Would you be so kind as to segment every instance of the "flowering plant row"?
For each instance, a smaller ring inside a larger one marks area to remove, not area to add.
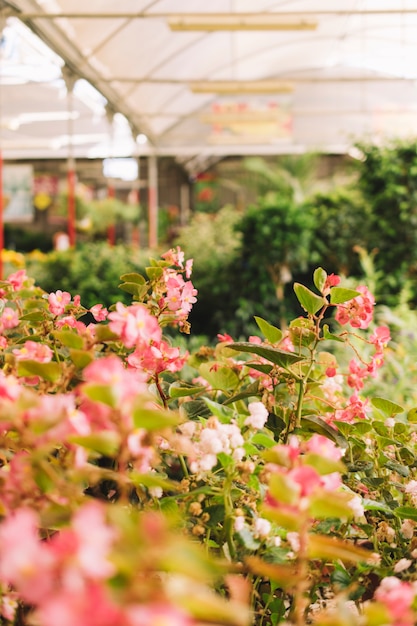
[[[285,331],[258,317],[259,335],[238,343],[221,334],[215,347],[202,347],[192,355],[175,346],[172,328],[189,333],[188,317],[197,294],[190,279],[192,266],[180,249],[172,249],[149,265],[146,277],[133,273],[122,276],[121,288],[133,296],[130,307],[116,302],[109,312],[99,303],[87,310],[78,297],[62,291],[44,293],[21,269],[0,284],[0,341],[2,365],[0,377],[0,615],[5,623],[50,626],[190,626],[210,623],[237,626],[311,623],[336,626],[411,626],[416,622],[417,502],[415,412],[381,397],[367,399],[363,394],[367,379],[378,375],[391,336],[388,327],[373,325],[374,299],[365,286],[349,289],[319,267],[314,274],[315,292],[298,283],[293,287],[305,315],[292,321]],[[335,344],[351,354],[345,371],[335,358]]]

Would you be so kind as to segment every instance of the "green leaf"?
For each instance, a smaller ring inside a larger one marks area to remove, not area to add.
[[[313,281],[316,288],[317,288],[321,293],[323,289],[327,279],[327,273],[323,268],[319,267],[314,272],[313,277]]]
[[[325,421],[318,417],[314,415],[302,416],[301,422],[303,429],[317,433],[325,436],[331,440],[339,447],[343,449],[348,448],[348,442],[344,435],[333,427],[328,425]]]
[[[125,282],[118,285],[119,288],[134,296],[138,298],[140,298],[146,293],[148,289],[148,285],[139,285],[136,283],[129,282]]]
[[[189,401],[182,404],[181,409],[186,412],[187,418],[191,420],[196,419],[200,417],[206,418],[210,417],[211,413],[209,409],[203,399],[199,397],[199,399]]]
[[[146,273],[150,280],[157,280],[162,277],[163,273],[163,268],[154,266],[155,267],[148,267],[145,269]]]
[[[360,295],[360,292],[350,289],[343,288],[337,287],[332,287],[330,293],[330,302],[335,305],[344,303]]]
[[[272,325],[261,317],[255,316],[254,318],[259,328],[265,337],[269,342],[273,344],[278,343],[281,341],[283,335],[282,331],[278,328]]]
[[[69,351],[69,355],[71,360],[77,368],[82,369],[92,362],[94,357],[89,351],[73,349]]]
[[[393,512],[391,508],[384,502],[376,501],[369,499],[363,499],[362,503],[365,510],[368,510],[373,511],[371,510],[381,511],[388,515],[388,516],[392,516]]]
[[[199,368],[200,374],[210,385],[214,389],[225,391],[233,391],[239,386],[239,377],[232,369],[214,362],[209,363],[202,363]]]
[[[42,363],[32,360],[22,360],[18,362],[17,369],[18,376],[23,377],[29,377],[38,376],[43,379],[51,382],[55,382],[61,377],[61,368],[59,364],[53,361],[46,363]]]
[[[162,409],[153,408],[150,402],[146,403],[141,399],[134,408],[133,413],[133,421],[135,428],[142,428],[149,431],[175,427],[181,422],[180,417],[174,412]]]
[[[230,423],[233,418],[235,414],[233,410],[208,398],[203,399],[209,409],[212,415],[216,417],[223,423]]]
[[[370,552],[351,543],[332,537],[320,535],[310,534],[308,542],[308,554],[310,558],[318,558],[324,560],[330,559],[333,560],[340,560],[343,562],[350,562],[354,563],[365,562],[370,558],[371,554]]]
[[[353,511],[348,503],[352,498],[351,494],[344,492],[334,492],[330,494],[327,492],[323,492],[311,496],[309,510],[312,516],[317,519],[336,518],[344,518],[351,519],[353,516]]]
[[[280,503],[291,505],[298,502],[299,492],[295,484],[285,475],[277,472],[272,474],[269,480],[269,490],[274,499],[275,499]]]
[[[89,435],[72,435],[68,438],[70,442],[77,444],[87,449],[98,453],[102,455],[112,457],[117,453],[120,443],[120,438],[119,434],[113,431],[101,431],[100,433],[96,433]]]
[[[95,338],[97,342],[112,341],[118,341],[119,339],[118,335],[111,331],[107,324],[95,324]]]
[[[401,506],[393,510],[393,513],[402,519],[409,519],[415,521],[417,521],[417,509],[413,507],[405,506]]]
[[[410,473],[410,471],[408,467],[399,463],[389,460],[391,461],[386,462],[385,467],[397,473],[401,476],[404,477],[408,477]]]
[[[299,531],[302,524],[302,520],[298,511],[288,506],[284,506],[274,507],[266,505],[262,505],[260,511],[263,517],[277,524],[283,528],[290,531]]]
[[[293,364],[304,360],[304,357],[296,355],[294,353],[263,345],[255,344],[248,342],[236,342],[228,345],[228,348],[238,351],[256,354],[277,365],[286,368]]]
[[[323,326],[323,335],[324,339],[329,340],[331,340],[343,343],[344,341],[343,339],[329,331],[329,327],[327,324]]]
[[[117,404],[117,400],[113,392],[112,388],[107,385],[91,383],[83,384],[82,390],[85,395],[90,399],[96,402],[100,402],[114,408]]]
[[[257,396],[259,389],[259,380],[255,380],[254,382],[250,384],[240,392],[225,400],[224,403],[226,405],[231,404],[243,399],[250,397]]]
[[[318,296],[303,285],[299,283],[295,283],[293,287],[296,295],[301,305],[307,313],[313,315],[323,307],[327,304],[327,300],[322,296]]]
[[[250,551],[254,551],[258,549],[261,543],[255,539],[249,528],[245,526],[237,533],[244,545],[246,549]]]
[[[407,419],[409,423],[417,423],[417,408],[413,408],[409,410],[407,414]]]
[[[343,462],[339,460],[334,460],[319,454],[313,453],[307,453],[304,457],[304,462],[308,465],[314,467],[319,474],[323,475],[335,472],[343,473],[347,470]]]
[[[261,432],[260,432],[258,433],[257,433],[252,437],[251,442],[255,444],[255,445],[259,445],[267,449],[268,449],[276,445],[276,441],[265,434]]]
[[[131,272],[133,273],[127,273],[120,276],[120,280],[124,282],[133,283],[135,283],[139,285],[144,285],[146,281],[144,277],[140,274]]]
[[[372,405],[390,417],[404,412],[404,408],[401,406],[389,400],[379,397],[375,397],[371,399]]]
[[[189,385],[189,386],[185,383],[180,381],[176,381],[170,385],[169,390],[169,397],[173,398],[177,398],[191,396],[203,392],[206,388],[203,386],[197,386]]]
[[[55,331],[53,336],[65,346],[70,348],[81,349],[83,348],[84,342],[83,338],[80,335],[73,331],[67,330]]]
[[[181,486],[177,483],[155,473],[144,474],[133,471],[128,475],[133,484],[137,486],[144,486],[148,488],[159,487],[165,491],[171,492],[172,491],[179,491]]]
[[[299,580],[299,574],[297,568],[291,565],[282,565],[269,563],[256,556],[250,556],[245,559],[245,562],[249,568],[250,571],[258,576],[261,576],[278,583],[285,588],[291,587],[297,584]]]
[[[27,313],[23,315],[18,318],[22,321],[25,321],[40,322],[45,320],[46,316],[44,311],[32,311],[34,312]]]

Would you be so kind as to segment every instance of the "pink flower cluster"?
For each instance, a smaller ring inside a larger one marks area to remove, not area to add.
[[[119,336],[126,348],[136,348],[127,358],[128,364],[132,367],[154,375],[164,371],[176,372],[182,369],[188,357],[188,352],[181,356],[179,348],[170,346],[162,337],[162,330],[157,320],[143,304],[135,304],[128,307],[119,302],[116,306],[116,310],[108,315],[110,329]]]
[[[315,434],[307,441],[301,443],[296,436],[292,436],[288,445],[277,445],[270,450],[276,454],[281,464],[269,463],[268,467],[271,472],[271,481],[275,473],[284,477],[284,482],[280,487],[282,494],[282,501],[275,490],[274,494],[268,491],[265,502],[268,506],[285,511],[290,514],[296,516],[301,512],[307,511],[310,505],[310,499],[323,493],[337,491],[342,485],[341,474],[337,471],[326,473],[320,473],[311,461],[310,455],[317,457],[322,457],[331,461],[339,461],[343,455],[343,451],[327,438],[321,435]],[[347,503],[353,515],[364,514],[361,502],[352,494]]]
[[[416,584],[402,581],[394,576],[388,576],[382,580],[374,595],[375,600],[383,604],[387,609],[390,621],[390,626],[414,626],[416,623],[417,615],[413,607],[414,601],[417,595],[417,589]]]
[[[134,601],[118,604],[113,596],[107,583],[117,570],[111,559],[111,552],[118,535],[114,528],[108,525],[105,516],[105,506],[97,501],[92,501],[83,505],[74,515],[70,526],[54,534],[50,539],[42,541],[38,534],[38,518],[34,511],[28,508],[21,508],[3,522],[0,526],[0,583],[14,588],[24,602],[34,607],[36,620],[44,626],[121,626],[152,626],[157,623],[168,623],[174,626],[190,626],[193,622],[187,613],[167,602],[158,601],[143,605]],[[3,612],[7,618],[13,619],[13,607],[9,605]]]
[[[166,287],[166,295],[161,299],[159,304],[162,311],[170,314],[175,313],[176,320],[180,323],[186,320],[192,308],[192,305],[197,301],[196,297],[197,291],[190,280],[185,281],[182,275],[175,270],[170,268],[165,268],[163,274]]]
[[[362,295],[357,296],[348,302],[337,305],[337,309],[335,319],[342,325],[350,324],[354,328],[367,329],[373,318],[373,313],[375,302],[374,298],[366,286],[359,286],[355,289]]]
[[[351,360],[349,364],[349,374],[347,380],[348,385],[358,391],[363,388],[365,379],[370,376],[375,377],[379,368],[384,364],[384,356],[383,352],[390,339],[390,332],[387,326],[382,326],[377,328],[368,341],[375,346],[375,351],[369,363],[361,365],[354,359]]]

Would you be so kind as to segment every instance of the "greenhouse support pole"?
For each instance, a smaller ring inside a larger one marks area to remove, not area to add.
[[[68,199],[67,203],[68,237],[70,247],[75,247],[76,239],[76,208],[75,189],[76,183],[75,160],[73,154],[73,92],[75,83],[77,78],[70,69],[65,66],[62,70],[62,75],[67,89],[68,133],[68,148],[67,171],[67,185]]]
[[[68,171],[67,175],[68,197],[68,203],[67,207],[68,213],[68,233],[69,243],[70,247],[75,247],[76,240],[75,229],[76,212],[75,203],[75,181],[76,177],[74,160],[70,157],[68,160]]]
[[[158,171],[157,158],[154,154],[148,157],[148,204],[149,226],[149,248],[154,249],[157,247],[158,243]]]

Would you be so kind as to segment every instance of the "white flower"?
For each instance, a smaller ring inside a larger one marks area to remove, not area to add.
[[[234,525],[234,530],[237,532],[239,532],[244,528],[245,524],[245,520],[243,516],[238,516],[235,518]]]
[[[254,530],[256,535],[262,538],[267,536],[270,533],[271,529],[271,523],[267,520],[263,518],[257,518],[254,525]]]
[[[355,520],[356,519],[363,517],[364,513],[364,508],[363,506],[361,497],[357,495],[356,495],[348,501],[348,506],[352,509],[354,516]]]
[[[262,429],[264,426],[268,418],[268,412],[266,408],[262,402],[256,401],[248,404],[248,407],[250,415],[245,419],[244,425],[248,426],[255,429]]]
[[[414,533],[415,524],[416,523],[411,520],[407,519],[405,519],[402,524],[401,527],[401,532],[406,539],[410,539],[413,537]]]
[[[298,552],[300,546],[299,537],[299,533],[297,532],[288,532],[287,535],[287,539],[290,544],[291,548],[294,552]]]
[[[394,573],[398,573],[407,569],[411,566],[412,562],[410,559],[402,558],[395,564],[394,569]]]

